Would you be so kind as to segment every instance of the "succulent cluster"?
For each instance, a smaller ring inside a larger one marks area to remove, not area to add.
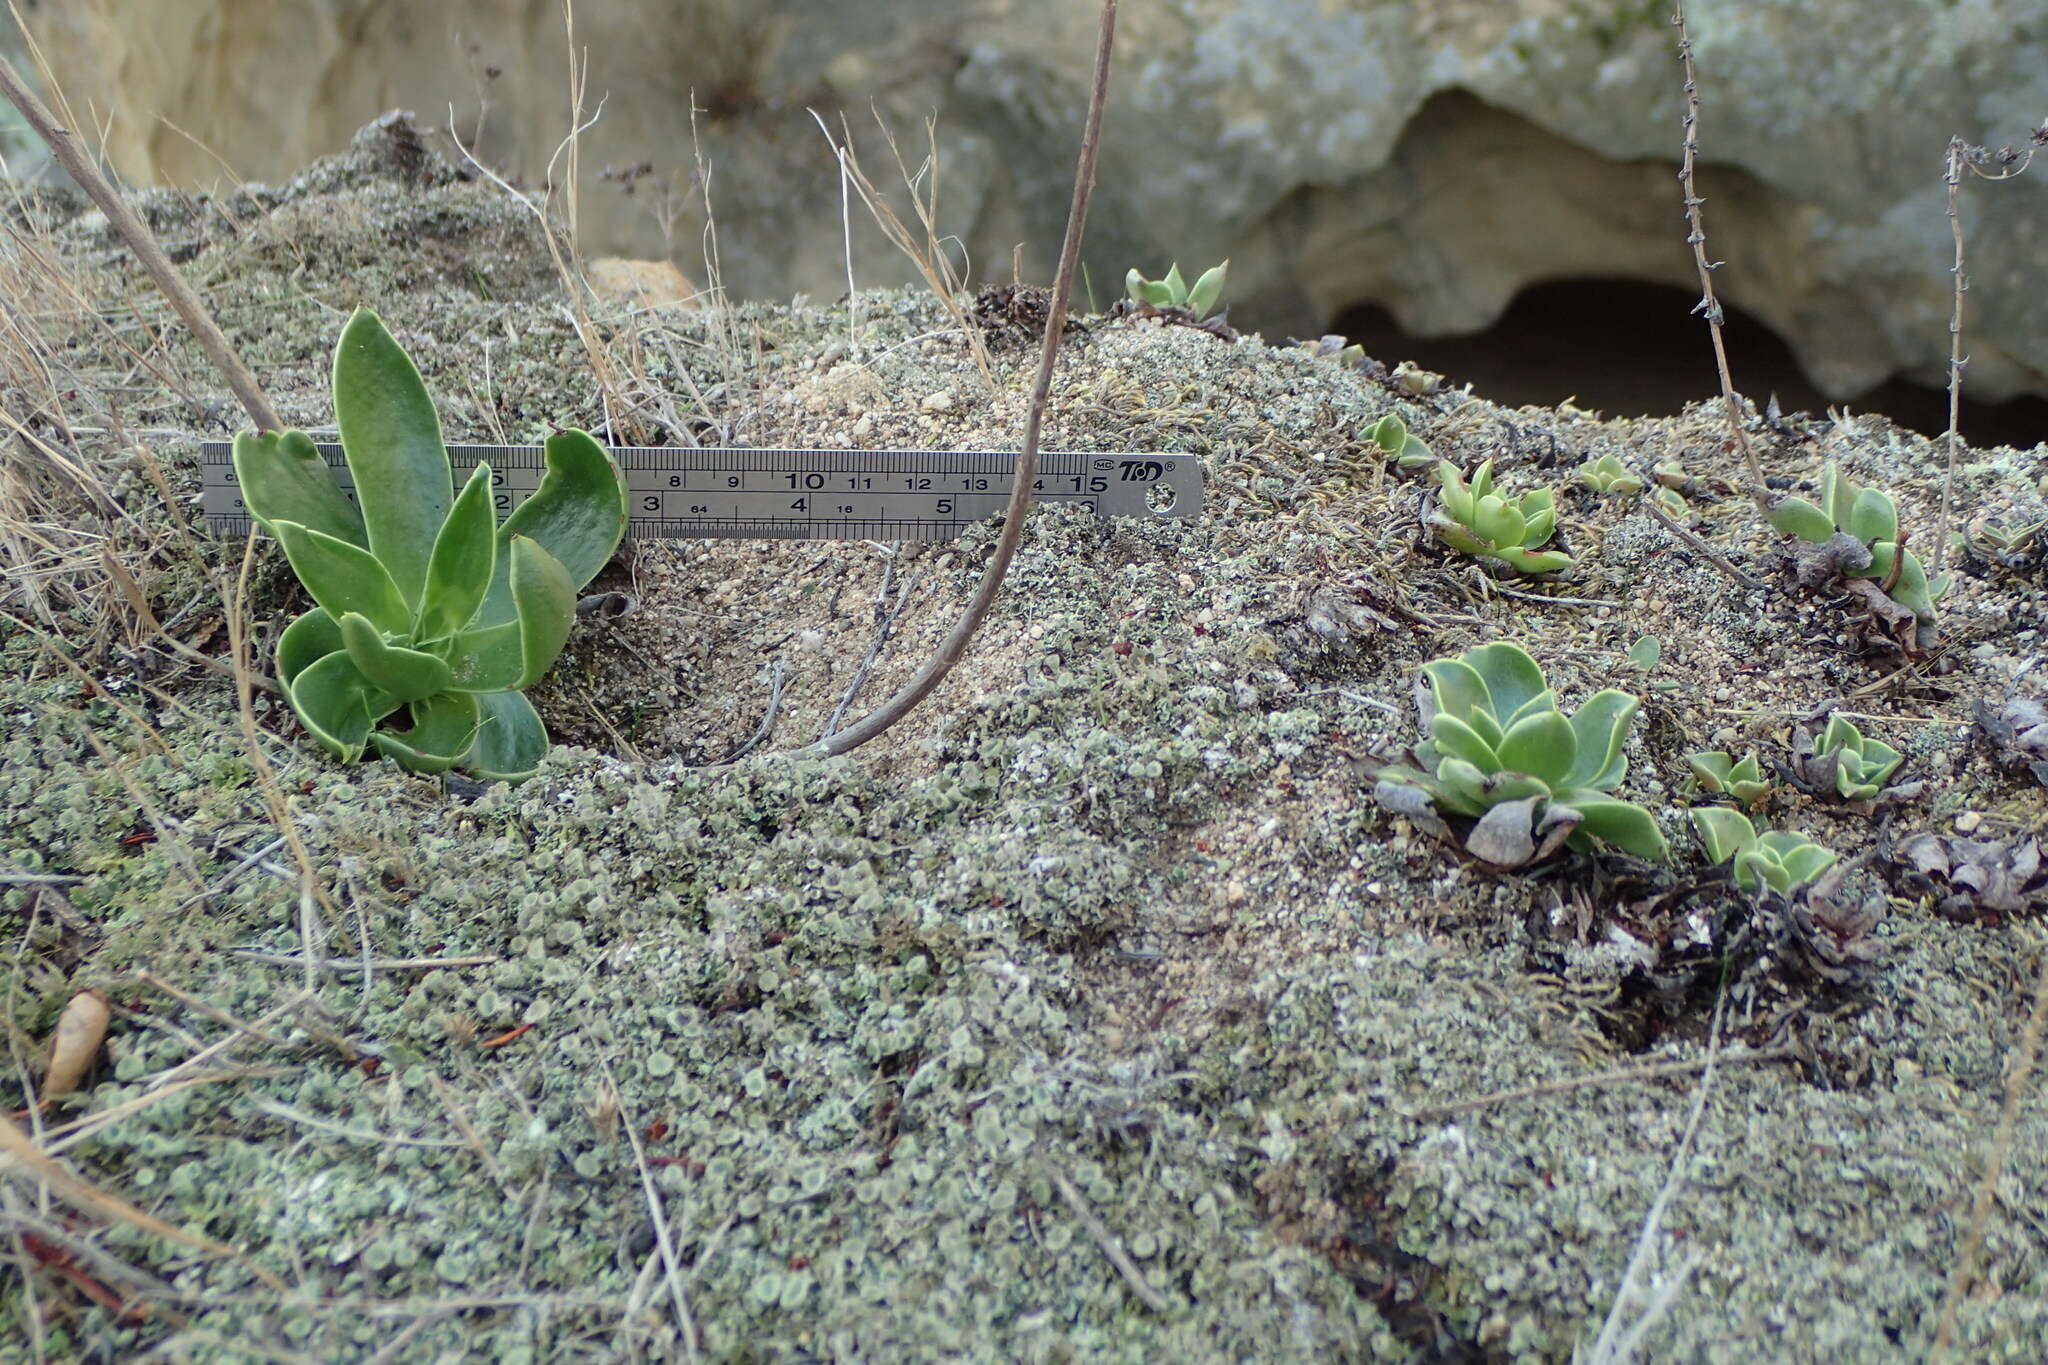
[[[1834,852],[1799,835],[1782,831],[1757,832],[1749,819],[1739,811],[1723,807],[1699,807],[1691,811],[1691,819],[1712,864],[1732,863],[1736,885],[1756,895],[1766,889],[1788,897],[1799,887],[1810,884],[1838,860]]]
[[[1703,751],[1688,756],[1688,765],[1699,786],[1707,792],[1731,796],[1744,805],[1754,808],[1768,796],[1774,784],[1763,774],[1758,757],[1753,751],[1738,760],[1725,751]]]
[[[355,761],[369,747],[417,772],[463,769],[480,777],[517,779],[530,773],[547,747],[546,729],[522,691],[542,676],[564,647],[573,623],[577,589],[595,575],[618,545],[628,520],[623,482],[606,451],[581,430],[559,433],[546,443],[546,472],[538,490],[499,525],[488,464],[479,466],[457,494],[433,404],[413,363],[372,312],[358,309],[341,334],[334,360],[335,406],[356,500],[343,492],[311,438],[297,429],[237,437],[233,465],[251,516],[278,540],[316,607],[293,620],[278,640],[276,670],[293,710],[317,741],[343,761]]]
[[[1604,494],[1609,493],[1633,494],[1641,492],[1645,486],[1641,477],[1630,470],[1612,453],[1586,462],[1577,469],[1576,476],[1580,483],[1595,492]]]
[[[1297,345],[1316,359],[1334,360],[1345,368],[1357,368],[1366,365],[1367,357],[1362,344],[1349,342],[1347,338],[1339,334],[1326,334],[1317,339],[1300,341]]]
[[[1365,432],[1365,436],[1394,459],[1400,468],[1416,468],[1436,463],[1436,458],[1427,444],[1410,432],[1402,418],[1396,414],[1387,413]]]
[[[1561,711],[1536,662],[1519,645],[1497,641],[1424,666],[1428,686],[1417,695],[1427,739],[1412,748],[1415,765],[1383,768],[1374,795],[1389,808],[1408,815],[1429,812],[1477,818],[1465,846],[1477,856],[1501,866],[1518,866],[1544,858],[1566,842],[1583,849],[1596,839],[1652,860],[1669,856],[1666,841],[1648,811],[1610,795],[1627,774],[1622,748],[1640,699],[1614,689],[1599,691],[1569,718]]]
[[[1897,508],[1893,499],[1882,491],[1856,485],[1831,462],[1823,476],[1820,505],[1792,496],[1776,498],[1768,515],[1773,528],[1809,544],[1828,547],[1829,567],[1844,578],[1874,580],[1884,595],[1911,613],[1921,633],[1930,637],[1936,617],[1935,603],[1947,588],[1946,575],[1930,580],[1916,554],[1903,548]]]
[[[1171,265],[1166,276],[1158,280],[1149,280],[1135,267],[1128,271],[1125,281],[1127,294],[1132,301],[1158,308],[1182,308],[1199,321],[1216,307],[1227,279],[1228,260],[1204,272],[1191,285],[1187,283],[1175,263]]]
[[[1441,541],[1464,554],[1496,561],[1525,574],[1552,573],[1573,564],[1572,556],[1561,551],[1540,549],[1554,534],[1557,518],[1552,491],[1545,487],[1512,499],[1495,491],[1491,459],[1485,461],[1468,482],[1456,465],[1441,460],[1436,470],[1440,486],[1438,505],[1429,520]]]
[[[1796,738],[1793,768],[1799,782],[1810,792],[1836,795],[1847,801],[1873,801],[1886,791],[1886,783],[1904,762],[1902,753],[1881,741],[1863,736],[1853,723],[1838,713],[1833,715],[1817,739],[1803,730]]]
[[[1391,378],[1397,388],[1411,397],[1422,398],[1433,396],[1442,390],[1445,381],[1442,375],[1424,368],[1411,361],[1402,361],[1396,365],[1391,373]]]

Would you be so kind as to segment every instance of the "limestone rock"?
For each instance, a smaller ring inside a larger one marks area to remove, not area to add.
[[[614,257],[606,257],[590,261],[586,269],[586,277],[592,290],[601,297],[616,299],[635,307],[676,306],[693,308],[699,306],[699,290],[672,262],[663,259],[643,260]]]
[[[1694,286],[1675,183],[1680,85],[1663,0],[1187,0],[1125,8],[1088,256],[1098,291],[1135,266],[1232,258],[1230,303],[1240,324],[1314,337],[1347,305],[1382,302],[1413,332],[1450,333],[1486,326],[1524,285],[1581,275]],[[670,7],[581,0],[575,42],[590,52],[590,104],[604,115],[582,138],[581,226],[586,249],[695,260],[705,208],[694,188],[690,101],[711,182],[724,286],[741,295],[841,294],[846,282],[839,176],[809,109],[847,121],[872,173],[891,163],[869,105],[894,129],[911,167],[924,157],[924,116],[937,107],[943,222],[969,249],[974,280],[1005,275],[1018,242],[1028,277],[1048,277],[1063,223],[1096,21],[1097,0],[910,0],[853,6],[833,0],[688,0]],[[2048,111],[2048,40],[2034,0],[1695,0],[1691,20],[1706,107],[1701,122],[1708,235],[1725,298],[1776,327],[1825,391],[1846,397],[1894,373],[1939,384],[1947,356],[1951,249],[1938,172],[1947,138],[2020,143]],[[494,0],[448,9],[357,0],[69,0],[29,11],[74,106],[113,113],[109,153],[131,178],[283,177],[386,108],[402,105],[454,127],[484,155],[538,184],[569,125],[566,43],[557,0]],[[2007,183],[1968,185],[1970,386],[1981,397],[2048,391],[2048,164]],[[863,287],[913,278],[854,202],[852,270]]]

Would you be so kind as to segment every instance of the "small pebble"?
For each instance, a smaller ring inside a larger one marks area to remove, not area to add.
[[[952,411],[955,405],[954,397],[950,392],[940,391],[927,396],[921,403],[921,407],[924,411],[934,413]]]
[[[1981,826],[1983,819],[1982,813],[1974,811],[1964,811],[1955,818],[1954,827],[1957,832],[1963,834],[1971,834]]]

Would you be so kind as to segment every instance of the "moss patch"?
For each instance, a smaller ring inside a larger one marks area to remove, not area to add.
[[[1364,760],[1412,738],[1415,666],[1490,638],[1522,641],[1571,705],[1606,684],[1644,693],[1627,788],[1682,843],[1688,751],[1775,744],[1825,702],[1904,751],[1929,790],[1896,826],[2039,833],[2048,813],[1972,739],[1971,702],[2002,699],[2040,658],[2041,563],[1970,558],[1943,613],[1949,672],[1871,653],[1834,599],[1790,592],[1741,498],[1716,411],[1656,422],[1497,406],[1454,388],[1420,401],[1302,352],[1102,319],[1062,357],[1052,447],[1199,451],[1210,475],[1202,521],[1113,523],[1041,509],[995,616],[963,667],[911,721],[843,760],[795,763],[774,753],[879,700],[917,665],[971,591],[993,533],[942,546],[641,542],[600,583],[638,592],[634,615],[584,625],[536,698],[561,744],[532,783],[470,795],[378,765],[332,768],[261,693],[254,719],[314,873],[309,890],[262,801],[228,681],[161,650],[96,577],[17,579],[0,627],[0,838],[11,1038],[25,1059],[73,989],[103,985],[121,1008],[96,1084],[42,1122],[71,1125],[173,1090],[64,1149],[79,1171],[177,1223],[245,1248],[293,1292],[112,1227],[94,1240],[158,1280],[151,1319],[124,1323],[42,1274],[35,1283],[51,1358],[162,1349],[203,1360],[442,1354],[518,1361],[681,1351],[681,1300],[705,1359],[1562,1359],[1596,1333],[1684,1122],[1694,1077],[1559,1086],[1613,1065],[1698,1058],[1725,950],[1736,1041],[1788,1055],[1720,1071],[1667,1231],[1698,1262],[1648,1346],[1658,1359],[1889,1361],[1925,1349],[2039,955],[2039,919],[1957,926],[1866,868],[1856,893],[1886,901],[1876,968],[1837,982],[1798,936],[1727,936],[1747,915],[1686,852],[1682,888],[1611,860],[1489,876],[1372,807]],[[1007,446],[1020,423],[1031,355],[998,347],[992,388],[926,299],[864,296],[854,347],[843,308],[591,314],[616,390],[604,398],[530,213],[385,130],[289,184],[216,201],[149,199],[290,421],[326,422],[324,357],[347,306],[374,302],[419,359],[451,439],[531,441],[557,424],[649,421],[661,436],[780,444]],[[50,334],[53,360],[148,437],[174,494],[167,505],[117,436],[79,436],[124,516],[58,503],[77,529],[100,528],[175,635],[212,655],[226,648],[214,578],[241,554],[189,528],[197,436],[226,429],[222,396],[87,213],[50,197],[52,248],[154,334],[166,384],[120,397],[132,358],[88,318]],[[1685,463],[1702,534],[1772,588],[1737,590],[1627,500],[1561,494],[1576,569],[1562,585],[1496,582],[1428,541],[1420,489],[1384,467],[1362,430],[1392,409],[1441,454],[1532,488],[1604,453]],[[1987,1284],[1962,1314],[1968,1359],[2033,1361],[2048,1324],[2039,1163],[2013,1162],[1988,1234]],[[1939,471],[1929,443],[1865,418],[1760,428],[1772,472],[1810,481],[1830,455],[1931,526]],[[1961,484],[1974,515],[2041,516],[2029,455],[1972,451]],[[1876,844],[1869,816],[1788,794],[1768,817],[1854,855]],[[259,546],[250,601],[264,641],[295,605],[280,556]],[[759,729],[777,677],[780,700],[764,750],[706,773]],[[2048,1143],[2041,1085],[2024,1106],[2018,1151]],[[0,1302],[6,1340],[28,1339],[19,1281]],[[1546,1084],[1532,1095],[1452,1115],[1431,1106]],[[1659,635],[1661,671],[1634,672],[1626,648]],[[143,970],[214,1007],[203,1013],[140,982]]]

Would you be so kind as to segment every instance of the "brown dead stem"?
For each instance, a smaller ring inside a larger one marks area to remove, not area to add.
[[[844,754],[881,734],[916,707],[953,670],[994,602],[1018,546],[1032,502],[1042,426],[1081,246],[1095,170],[1115,32],[1117,0],[1104,0],[1092,85],[1069,216],[1045,326],[1040,357],[1003,526],[973,598],[932,657],[897,694],[861,720],[798,752],[805,757]]]

